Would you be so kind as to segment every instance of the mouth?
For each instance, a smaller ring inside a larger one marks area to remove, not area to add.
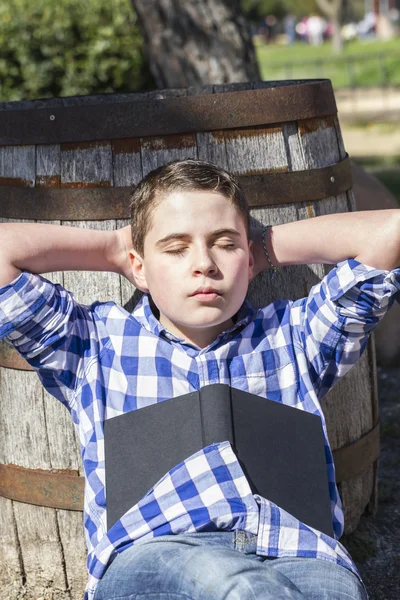
[[[215,290],[211,288],[205,288],[197,291],[193,293],[191,297],[195,298],[198,300],[206,301],[210,301],[215,300],[221,297],[222,294]]]
[[[192,295],[203,294],[212,294],[212,293],[220,295],[222,294],[216,289],[211,287],[200,287],[195,292],[194,291]]]

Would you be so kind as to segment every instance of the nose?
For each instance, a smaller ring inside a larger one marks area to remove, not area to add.
[[[199,273],[209,275],[217,274],[218,268],[213,257],[210,249],[206,246],[202,246],[196,248],[194,252],[193,263],[193,269],[194,273]]]

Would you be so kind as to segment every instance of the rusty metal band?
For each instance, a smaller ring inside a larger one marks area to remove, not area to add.
[[[83,510],[84,486],[84,478],[79,476],[77,471],[58,471],[53,472],[41,470],[29,469],[20,466],[0,464],[0,496],[20,502],[54,508],[69,510]],[[356,476],[368,469],[379,457],[379,425],[355,442],[333,451],[334,460],[336,468],[336,479],[338,483]]]
[[[335,164],[315,169],[282,173],[271,173],[263,175],[254,175],[238,178],[245,192],[248,204],[252,207],[259,206],[279,205],[288,203],[311,202],[338,195],[347,191],[352,188],[352,174],[350,158],[346,156],[343,160]]]
[[[30,469],[12,464],[6,465],[0,463],[0,496],[20,502],[47,507],[78,511],[83,511],[84,491],[84,478],[79,476],[78,471],[50,471],[35,469]]]
[[[366,434],[354,442],[339,448],[333,451],[333,455],[336,471],[336,482],[340,483],[357,476],[365,471],[378,460],[380,452],[380,439],[379,422]]]
[[[129,208],[132,187],[86,188],[37,188],[0,186],[1,203],[0,208],[0,218],[12,219],[53,220],[81,221],[87,220],[129,219]],[[345,159],[335,164],[311,170],[239,176],[239,181],[246,195],[249,206],[272,206],[288,203],[311,202],[338,195],[352,188],[352,176],[350,160],[347,156]]]
[[[272,87],[266,84],[266,88],[241,91],[230,91],[222,93],[179,96],[173,98],[138,100],[110,103],[86,104],[71,106],[46,106],[45,100],[43,108],[0,110],[0,145],[19,145],[104,140],[220,130],[287,122],[336,115],[337,108],[330,80],[315,80],[295,81]]]

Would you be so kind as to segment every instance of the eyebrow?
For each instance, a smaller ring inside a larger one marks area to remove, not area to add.
[[[160,246],[164,245],[168,242],[178,240],[176,241],[188,240],[192,240],[192,235],[185,233],[172,233],[167,236],[161,239],[156,242],[156,246]],[[214,238],[219,237],[223,235],[233,235],[239,237],[241,234],[237,230],[229,228],[220,229],[212,232],[208,235],[208,238]]]

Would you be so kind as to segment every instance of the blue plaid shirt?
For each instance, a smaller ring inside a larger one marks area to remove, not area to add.
[[[400,302],[400,268],[392,271],[379,270],[350,259],[342,262],[310,290],[308,297],[296,301],[280,300],[255,310],[246,299],[239,311],[233,327],[219,335],[213,343],[202,349],[183,341],[164,328],[152,312],[147,294],[143,297],[131,314],[113,302],[97,302],[90,306],[77,304],[71,293],[40,276],[24,272],[10,284],[0,289],[0,338],[6,337],[36,370],[44,387],[67,407],[79,434],[85,477],[84,523],[87,546],[89,578],[84,600],[92,600],[97,584],[116,555],[136,543],[151,537],[186,532],[225,530],[243,530],[257,535],[257,554],[272,557],[312,557],[334,562],[359,574],[347,551],[337,540],[343,532],[343,512],[335,481],[335,471],[320,400],[356,362],[366,347],[368,335],[396,299]],[[323,424],[334,534],[332,538],[304,524],[267,499],[253,494],[229,442],[215,443],[194,454],[165,474],[144,497],[107,531],[106,512],[103,424],[106,419],[187,393],[213,383],[223,383],[319,415]]]

